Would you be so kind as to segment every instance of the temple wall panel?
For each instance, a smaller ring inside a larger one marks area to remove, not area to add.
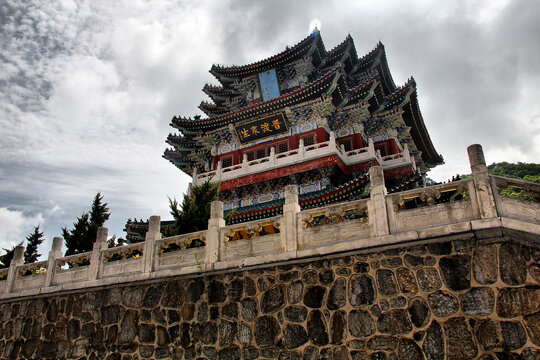
[[[405,231],[418,228],[429,224],[432,226],[436,226],[441,224],[456,223],[464,221],[471,220],[475,218],[474,212],[470,201],[455,201],[457,202],[445,203],[413,209],[400,209],[394,213],[395,220],[393,229],[396,231]]]

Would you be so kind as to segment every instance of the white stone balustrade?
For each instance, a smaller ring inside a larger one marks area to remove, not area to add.
[[[481,146],[470,146],[469,151],[474,179],[464,180],[391,194],[386,193],[382,166],[370,168],[370,198],[301,211],[296,186],[286,186],[283,215],[249,222],[226,226],[223,216],[223,205],[219,200],[212,204],[208,230],[165,238],[160,235],[160,219],[157,215],[150,218],[149,229],[144,242],[106,249],[107,228],[100,228],[92,252],[61,257],[62,238],[54,238],[48,260],[32,264],[23,264],[23,247],[16,247],[10,268],[0,270],[0,299],[33,296],[38,294],[72,290],[166,277],[259,265],[379,246],[392,246],[406,242],[413,242],[476,231],[491,234],[495,231],[517,231],[536,240],[540,239],[540,185],[511,179],[486,175]],[[509,185],[522,189],[533,196],[536,201],[525,201],[501,196],[500,190]],[[205,246],[198,246],[195,240],[204,242]],[[310,152],[309,147],[303,147],[303,152]]]
[[[303,138],[299,140],[299,148],[276,154],[273,147],[269,156],[251,161],[248,161],[246,153],[244,155],[242,164],[238,164],[223,168],[220,160],[216,168],[217,169],[200,174],[194,172],[193,177],[193,185],[200,185],[204,182],[210,179],[213,181],[224,181],[233,179],[248,175],[275,169],[293,164],[325,157],[333,155],[337,155],[343,163],[349,166],[355,164],[361,163],[374,160],[386,170],[410,164],[416,169],[414,159],[410,154],[406,144],[403,146],[399,145],[403,150],[402,152],[383,157],[375,151],[373,140],[370,137],[367,148],[356,149],[346,152],[343,146],[337,146],[335,135],[331,131],[329,141],[313,144],[308,146],[304,146]],[[394,140],[399,143],[397,139]]]

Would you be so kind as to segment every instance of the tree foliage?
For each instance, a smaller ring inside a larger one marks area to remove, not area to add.
[[[118,239],[116,235],[113,235],[112,237],[107,240],[107,247],[110,248],[121,246],[125,245],[127,242],[124,238],[121,237],[119,238]]]
[[[84,212],[73,224],[73,229],[69,230],[64,227],[62,231],[67,250],[66,249],[65,256],[91,251],[97,235],[97,231],[99,227],[103,226],[110,216],[109,208],[107,207],[107,203],[103,203],[103,196],[98,192],[95,196],[89,213]]]
[[[192,191],[192,196],[185,194],[181,206],[176,199],[169,199],[170,212],[175,221],[174,225],[166,230],[165,236],[171,236],[199,231],[206,230],[208,226],[208,220],[210,217],[210,210],[212,201],[218,200],[220,183],[214,183],[207,181],[199,186],[193,186]]]
[[[499,163],[494,163],[488,166],[488,171],[490,174],[500,176],[518,179],[531,182],[540,183],[540,164],[528,163],[523,163],[519,162],[516,164],[504,162]],[[534,196],[533,195],[512,186],[509,186],[501,191],[501,195],[523,200],[531,201],[535,201]]]
[[[33,263],[37,261],[38,257],[42,256],[38,252],[38,246],[44,241],[43,232],[39,231],[39,225],[35,227],[33,232],[26,237],[27,242],[26,247],[24,254],[24,263]]]
[[[488,166],[488,171],[491,175],[495,175],[535,182],[540,182],[540,164],[530,163],[524,163],[518,162],[517,164],[505,162],[498,163],[494,163]]]
[[[23,242],[21,241],[20,243],[14,246],[10,249],[2,249],[7,252],[4,255],[0,256],[0,268],[8,268],[10,265],[14,255],[14,251],[17,246],[21,246]]]

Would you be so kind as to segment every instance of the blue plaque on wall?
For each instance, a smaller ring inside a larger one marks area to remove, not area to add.
[[[275,98],[279,97],[280,93],[279,92],[279,88],[275,69],[271,69],[258,75],[259,77],[263,99],[265,101],[271,100]]]

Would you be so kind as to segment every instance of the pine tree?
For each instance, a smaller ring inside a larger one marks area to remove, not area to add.
[[[98,191],[93,201],[92,206],[90,213],[90,223],[95,226],[100,227],[109,219],[110,215],[109,208],[107,207],[108,203],[102,203],[103,197]]]
[[[99,227],[103,226],[105,222],[109,219],[110,215],[109,208],[107,207],[108,203],[102,203],[103,197],[98,191],[93,201],[91,209],[89,215],[89,228],[87,237],[93,240],[91,242],[92,244],[95,240],[97,235],[97,231]]]
[[[42,256],[38,252],[38,247],[44,240],[43,236],[43,232],[39,232],[39,225],[34,228],[34,232],[30,234],[26,237],[27,243],[26,248],[24,254],[24,263],[32,263],[36,262],[39,256]]]
[[[8,268],[10,265],[14,255],[14,251],[16,247],[17,246],[21,246],[22,244],[22,240],[20,243],[10,249],[9,250],[4,248],[3,250],[7,251],[6,252],[4,255],[0,256],[0,268]]]
[[[90,215],[87,213],[83,213],[77,220],[73,225],[74,226],[72,230],[68,230],[66,227],[62,228],[62,231],[66,248],[65,256],[91,251],[93,245],[93,240],[88,238],[88,236],[90,225],[88,220]]]
[[[104,225],[105,221],[109,219],[110,213],[106,203],[102,203],[103,197],[98,191],[93,201],[90,213],[84,212],[73,225],[74,227],[71,231],[66,228],[62,228],[63,235],[67,250],[66,250],[65,256],[91,251],[97,235],[97,231],[99,227]]]
[[[201,185],[192,187],[192,197],[188,195],[184,195],[183,201],[180,208],[176,199],[169,199],[170,212],[175,220],[174,229],[169,229],[165,232],[167,236],[182,234],[199,231],[207,229],[211,206],[212,201],[218,200],[220,183],[214,183],[207,181]]]

